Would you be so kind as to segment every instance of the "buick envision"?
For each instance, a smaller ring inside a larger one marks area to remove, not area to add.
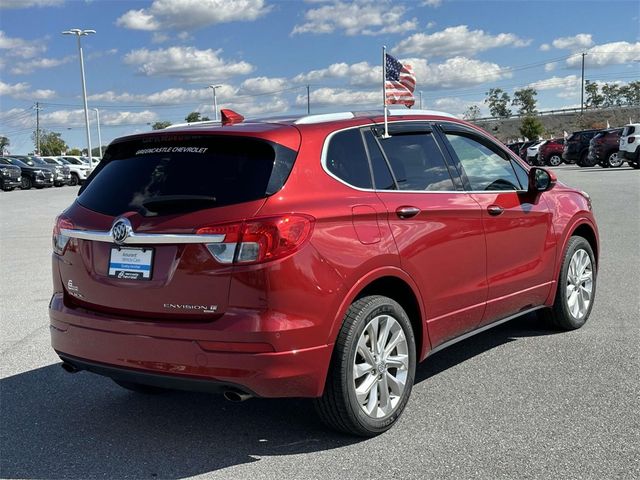
[[[81,189],[75,202],[58,217],[53,233],[53,294],[49,307],[52,344],[68,372],[86,370],[113,378],[122,387],[143,393],[177,389],[223,391],[228,399],[251,397],[313,397],[320,416],[330,427],[368,437],[389,429],[403,411],[411,393],[417,363],[442,348],[523,314],[536,311],[562,329],[577,329],[586,323],[594,302],[598,262],[598,232],[588,195],[560,183],[551,171],[526,166],[512,152],[479,128],[441,112],[391,110],[387,136],[381,112],[341,113],[246,122],[236,113],[223,110],[223,121],[174,128],[116,139]]]

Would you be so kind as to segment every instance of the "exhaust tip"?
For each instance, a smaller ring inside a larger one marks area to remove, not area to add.
[[[66,372],[71,374],[76,373],[80,371],[78,368],[71,364],[67,362],[63,362],[61,365],[62,369]]]
[[[253,397],[250,395],[246,393],[237,391],[229,390],[230,391],[225,391],[223,395],[225,399],[231,402],[237,403],[245,401]]]

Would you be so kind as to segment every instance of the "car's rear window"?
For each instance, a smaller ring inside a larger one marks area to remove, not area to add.
[[[631,125],[627,126],[625,126],[623,131],[622,136],[626,136],[631,135],[635,133],[635,126]]]
[[[80,192],[78,202],[86,208],[108,215],[116,216],[128,211],[138,211],[144,215],[157,215],[183,212],[241,203],[264,198],[278,191],[284,184],[292,168],[296,152],[278,144],[254,138],[204,135],[167,135],[158,137],[148,137],[140,140],[117,143],[110,146],[103,159]]]

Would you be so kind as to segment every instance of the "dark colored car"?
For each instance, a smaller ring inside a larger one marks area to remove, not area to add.
[[[13,165],[2,157],[0,157],[0,188],[5,191],[10,191],[17,187],[21,187],[21,171],[20,167]]]
[[[524,142],[520,145],[519,149],[518,154],[519,157],[526,162],[527,158],[527,149],[534,144],[539,142],[539,140],[533,140],[535,141],[530,141]]]
[[[592,129],[588,130],[573,132],[565,141],[562,157],[566,163],[575,163],[579,166],[588,166],[588,156],[589,142],[601,129]]]
[[[594,166],[598,164],[604,168],[612,167],[615,168],[619,167],[624,163],[622,158],[619,154],[619,150],[620,138],[623,128],[618,128],[600,131],[590,140],[588,157],[585,162],[585,166]]]
[[[312,397],[324,422],[340,430],[364,436],[377,435],[394,425],[409,400],[417,362],[456,342],[521,315],[537,311],[563,329],[579,329],[588,319],[596,290],[598,235],[589,195],[559,183],[552,171],[529,167],[483,130],[442,112],[391,111],[386,136],[381,112],[349,112],[247,122],[235,113],[223,110],[222,123],[176,127],[114,140],[72,205],[57,218],[53,233],[53,294],[49,307],[52,345],[69,373],[84,370],[110,377],[127,390],[152,392],[173,389],[221,391],[232,401],[251,397]]]
[[[33,160],[37,163],[44,166],[48,166],[54,169],[54,185],[57,187],[63,186],[72,183],[70,168],[56,158],[46,156],[48,157],[33,157]]]
[[[520,147],[521,147],[524,142],[514,142],[506,145],[511,151],[517,155],[519,154]]]
[[[33,187],[38,188],[49,187],[53,186],[53,173],[51,170],[37,166],[31,166],[20,159],[16,157],[0,157],[0,163],[8,164],[16,166],[21,169],[21,182],[20,189],[27,190]]]
[[[565,143],[564,138],[556,138],[549,140],[539,148],[537,162],[538,165],[543,165],[556,166],[560,165],[563,161],[562,155]]]

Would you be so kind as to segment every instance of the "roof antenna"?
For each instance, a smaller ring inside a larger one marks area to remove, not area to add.
[[[223,126],[228,125],[232,125],[238,123],[244,122],[244,117],[236,112],[232,110],[228,109],[221,109],[221,122]]]

